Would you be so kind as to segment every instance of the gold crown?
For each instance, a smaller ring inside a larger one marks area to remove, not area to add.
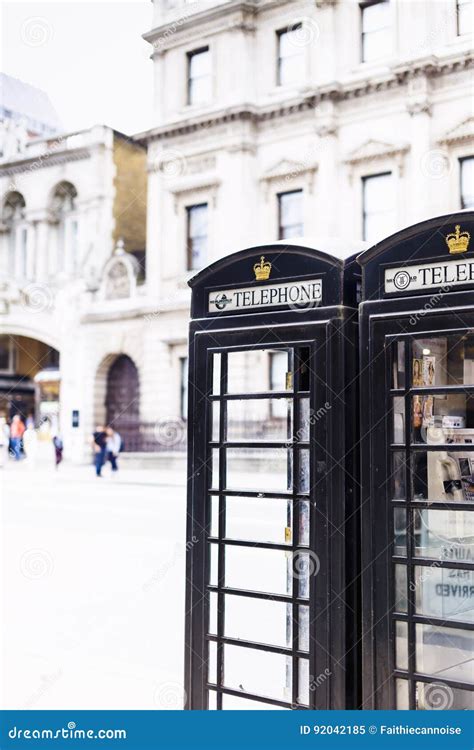
[[[447,235],[446,240],[449,250],[450,254],[455,254],[462,253],[467,251],[470,239],[470,235],[468,231],[460,232],[460,225],[456,225],[455,232]]]
[[[264,262],[264,256],[261,256],[260,263],[256,263],[253,268],[255,275],[257,281],[268,280],[271,271],[272,265],[269,261]]]

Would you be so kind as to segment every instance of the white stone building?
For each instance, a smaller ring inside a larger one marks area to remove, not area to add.
[[[143,288],[143,262],[145,239],[146,187],[145,154],[143,147],[109,128],[101,126],[75,133],[37,137],[28,127],[20,138],[17,125],[13,128],[6,112],[2,112],[7,144],[0,162],[0,417],[7,421],[17,412],[26,420],[31,416],[45,433],[59,429],[64,438],[67,457],[83,460],[90,453],[90,435],[94,421],[103,421],[118,409],[119,394],[105,405],[105,385],[109,367],[127,348],[119,317],[130,308],[130,299],[140,299]],[[103,315],[104,310],[115,319],[114,333],[100,329],[96,333],[92,322],[96,314]],[[19,102],[18,109],[28,104],[31,87],[27,87],[25,99]],[[139,345],[140,335],[133,335],[129,324],[126,335]],[[121,367],[130,370],[129,361],[122,358]]]
[[[354,0],[223,0],[216,2],[154,0],[154,28],[143,36],[150,44],[155,73],[154,102],[155,128],[137,137],[148,146],[147,296],[156,303],[153,327],[155,404],[157,417],[179,413],[185,367],[189,293],[185,282],[200,268],[226,254],[251,245],[292,236],[337,236],[372,242],[422,218],[474,205],[474,148],[472,18],[474,5],[466,0],[358,2]]]

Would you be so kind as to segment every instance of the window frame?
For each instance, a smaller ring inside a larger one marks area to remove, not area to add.
[[[179,356],[180,379],[179,402],[179,416],[182,421],[187,421],[188,413],[188,377],[189,359],[187,355]]]
[[[199,102],[192,101],[191,89],[192,91],[192,82],[196,79],[192,77],[191,73],[192,59],[198,55],[206,53],[210,56],[211,53],[209,45],[204,45],[204,46],[191,50],[186,53],[187,59],[186,91],[186,102],[187,106],[198,106],[207,103],[211,100],[211,85],[209,88],[209,97],[205,101]],[[211,72],[209,73],[210,83],[212,85],[212,77]]]
[[[289,195],[296,194],[300,194],[302,203],[301,207],[303,215],[303,208],[304,192],[303,188],[295,188],[295,189],[284,191],[278,192],[276,195],[277,199],[278,215],[278,240],[292,239],[289,237],[283,236],[282,229],[284,228],[282,222],[282,197]],[[299,225],[301,227],[301,236],[304,232],[304,217]],[[290,226],[298,226],[296,225],[287,225]],[[300,236],[299,234],[292,236]]]
[[[294,85],[297,82],[283,83],[281,75],[282,61],[288,58],[283,58],[281,54],[281,41],[283,36],[299,30],[303,28],[302,22],[295,23],[288,27],[276,30],[277,44],[276,67],[276,84],[278,87],[282,87]],[[303,52],[302,50],[298,53],[302,58]]]
[[[471,161],[472,159],[474,165],[474,155],[468,155],[458,158],[459,164],[459,186],[460,204],[460,208],[463,209],[474,208],[474,202],[472,206],[464,205],[463,186],[463,164],[467,161]],[[474,194],[474,188],[473,190],[473,196]]]
[[[16,369],[16,365],[17,349],[15,345],[15,342],[12,336],[7,334],[2,334],[1,339],[8,339],[8,358],[9,360],[8,365],[5,369],[0,366],[0,374],[5,375],[11,375],[15,374]]]
[[[379,58],[371,59],[365,59],[364,52],[364,41],[363,18],[364,10],[375,5],[387,4],[389,8],[391,4],[391,0],[363,0],[359,2],[360,18],[360,35],[359,39],[360,53],[360,63],[376,63],[380,60],[385,59],[385,55]],[[387,28],[391,28],[390,24]]]
[[[460,6],[470,5],[472,13],[474,13],[474,6],[471,0],[456,0],[456,37],[463,37],[468,36],[472,31],[461,31],[460,26]]]
[[[207,214],[207,222],[209,219],[209,205],[208,201],[202,201],[202,202],[185,206],[186,216],[186,271],[196,271],[200,270],[205,266],[193,266],[193,246],[192,239],[190,232],[192,211],[199,208],[206,208]],[[208,250],[209,232],[207,231],[206,235],[201,235],[206,237],[206,251]]]
[[[373,242],[367,239],[366,224],[366,218],[367,214],[366,207],[366,184],[368,180],[382,177],[391,176],[393,181],[394,175],[393,170],[386,170],[373,174],[361,175],[362,189],[362,237],[363,241],[368,242]],[[396,207],[395,204],[392,208],[393,211],[396,211]]]

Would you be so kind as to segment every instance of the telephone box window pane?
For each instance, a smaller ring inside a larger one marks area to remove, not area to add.
[[[474,692],[451,687],[441,682],[426,683],[418,682],[416,685],[416,710],[474,710]]]
[[[299,605],[298,610],[299,623],[298,640],[298,646],[299,650],[304,651],[309,651],[309,607],[305,605]]]
[[[298,502],[299,516],[299,541],[300,545],[309,546],[310,528],[310,508],[309,501],[305,500],[301,500]]]
[[[474,385],[474,335],[471,330],[464,334],[460,334],[419,339],[414,340],[412,346],[412,384],[416,387],[425,386]]]
[[[220,406],[219,402],[212,402],[212,440],[217,442],[219,439],[220,415]]]
[[[310,438],[310,429],[311,417],[309,405],[309,399],[304,398],[299,400],[299,410],[298,427],[296,437],[298,442],[308,442]]]
[[[219,497],[212,495],[210,498],[211,518],[210,529],[210,536],[214,537],[218,537],[219,533],[219,528],[218,524],[219,518]]]
[[[304,494],[308,494],[310,487],[310,460],[309,449],[301,449],[299,452],[299,466],[297,487],[297,491]]]
[[[287,442],[292,439],[293,431],[293,402],[289,399],[248,399],[244,400],[229,400],[227,404],[227,441],[274,441]]]
[[[406,511],[402,508],[396,508],[394,511],[394,555],[406,556],[407,552],[407,547],[406,543],[407,537],[407,532]]]
[[[292,349],[255,349],[247,351],[228,352],[228,384],[227,389],[229,394],[249,394],[259,392],[283,392],[292,390],[292,378],[287,376],[290,370],[289,361],[289,355],[292,354]]]
[[[408,604],[407,591],[407,567],[398,563],[395,567],[395,612],[406,613]]]
[[[218,597],[217,593],[213,592],[209,592],[209,626],[208,633],[215,635],[217,634],[218,601]]]
[[[292,588],[291,553],[285,551],[228,545],[226,549],[225,583],[227,587],[243,589],[280,595],[291,594]]]
[[[281,647],[290,647],[292,643],[292,606],[285,603],[268,600],[229,595],[225,595],[225,637],[236,638]]]
[[[405,388],[405,345],[403,341],[395,341],[392,346],[392,388]]]
[[[219,488],[219,449],[212,449],[212,463],[211,471],[212,473],[211,486],[214,490]]]
[[[226,537],[231,539],[282,544],[286,543],[291,544],[292,540],[292,501],[280,498],[250,498],[231,496],[226,496]]]
[[[212,641],[208,643],[208,681],[213,684],[217,684],[217,643]]]
[[[210,585],[217,586],[218,584],[218,544],[209,544],[210,566],[209,581]]]
[[[223,710],[279,710],[291,710],[280,706],[244,698],[238,696],[223,694],[222,699],[222,706]]]
[[[415,567],[416,605],[417,613],[430,617],[434,617],[446,620],[460,621],[468,623],[474,623],[474,571],[458,569],[438,568],[433,565]]]
[[[428,444],[459,443],[467,442],[471,445],[474,441],[474,395],[457,394],[431,394],[414,396],[412,402],[412,442]]]
[[[212,391],[213,395],[219,395],[221,391],[220,389],[221,381],[221,353],[217,353],[213,355],[213,387]]]
[[[284,492],[291,488],[291,468],[289,460],[290,451],[285,449],[241,449],[233,448],[227,450],[227,480],[226,485],[228,489],[246,489],[261,490],[265,492],[279,491]]]
[[[474,451],[463,453],[450,453],[446,451],[417,452],[412,455],[412,469],[413,499],[434,502],[447,502],[474,503],[474,484],[473,480],[474,460]]]
[[[391,491],[392,499],[397,500],[402,500],[406,499],[406,468],[405,453],[402,451],[395,451],[390,455],[392,456],[391,479],[390,478],[391,486]]]
[[[309,675],[309,659],[298,659],[298,677],[299,681],[298,688],[298,702],[303,705],[309,705],[309,694],[310,696],[309,684],[310,680]]]
[[[397,679],[396,682],[396,708],[399,710],[409,710],[409,684],[407,680]]]
[[[416,667],[418,672],[435,676],[437,680],[452,679],[467,683],[474,683],[474,668],[473,657],[474,641],[471,631],[454,628],[447,628],[430,625],[416,624]]]
[[[393,406],[392,411],[393,417],[393,430],[392,439],[393,443],[404,444],[405,442],[405,401],[404,397],[395,397],[393,400]]]
[[[318,557],[313,551],[303,551],[299,550],[294,553],[293,560],[293,575],[298,581],[298,595],[302,598],[309,598],[310,588],[310,578],[318,574],[320,567],[320,562]]]
[[[396,621],[395,635],[396,667],[399,669],[408,670],[408,625],[406,622]]]
[[[416,509],[415,514],[415,556],[429,558],[437,560],[448,560],[458,562],[472,562],[474,558],[474,513],[470,511],[452,511],[424,509]]]
[[[208,710],[217,710],[217,695],[216,691],[212,690],[210,690],[208,694]]]
[[[224,683],[226,687],[280,700],[291,700],[291,658],[284,655],[266,652],[255,649],[242,648],[237,646],[224,645]]]

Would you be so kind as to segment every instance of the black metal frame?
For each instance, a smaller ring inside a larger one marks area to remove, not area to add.
[[[216,695],[215,708],[221,709],[224,695],[233,695],[284,708],[356,708],[359,704],[360,687],[356,645],[358,632],[358,546],[353,544],[358,522],[357,498],[358,494],[356,437],[357,427],[357,321],[355,309],[333,303],[355,298],[355,270],[315,250],[288,245],[251,249],[228,257],[193,279],[193,318],[190,333],[189,378],[188,506],[185,677],[188,709],[208,709],[210,692]],[[212,289],[257,284],[247,276],[254,262],[270,252],[273,267],[271,283],[290,278],[287,269],[294,269],[294,278],[322,275],[327,282],[327,306],[300,311],[284,309],[262,312],[210,315],[207,311],[207,293]],[[293,576],[291,595],[230,588],[225,583],[225,549],[235,545],[291,552],[293,565],[298,554],[311,552],[319,557],[319,573],[310,577],[309,599],[300,596],[297,577]],[[310,348],[312,365],[309,391],[300,391],[296,366],[292,391],[227,394],[227,356],[230,351],[269,348],[299,349]],[[287,448],[293,455],[293,478],[298,476],[298,451],[308,448],[310,455],[310,493],[302,494],[295,485],[289,492],[226,489],[226,451],[233,448]],[[292,657],[292,696],[281,700],[240,690],[225,685],[224,650],[228,644]],[[291,648],[225,637],[225,595],[279,601],[292,605],[293,625]],[[230,496],[285,498],[291,501],[293,522],[290,543],[251,542],[226,536],[226,499]],[[290,441],[227,441],[225,424],[226,404],[231,400],[283,398],[294,400],[293,430]],[[297,432],[298,403],[306,397],[318,419],[311,424],[309,442],[302,442]],[[309,653],[300,649],[298,641],[298,606],[310,606]],[[301,500],[309,500],[310,512],[309,546],[302,545],[298,535],[297,511]],[[309,659],[309,704],[299,702],[298,660]],[[221,394],[212,394],[212,355],[221,353]],[[210,536],[210,495],[219,498],[218,536]],[[209,593],[218,595],[217,633],[209,633]],[[217,681],[208,682],[209,644],[217,643]],[[214,447],[220,454],[218,487],[211,487],[211,453]],[[210,547],[218,548],[218,583],[210,583]],[[220,405],[219,439],[212,441],[212,402]]]
[[[412,398],[418,395],[452,393],[474,394],[474,386],[416,386],[411,384],[413,340],[474,330],[474,294],[467,288],[456,291],[429,290],[426,294],[401,294],[396,297],[386,295],[383,288],[383,270],[395,265],[411,265],[450,258],[443,238],[458,224],[472,232],[474,212],[464,212],[428,221],[399,233],[369,251],[359,259],[364,268],[364,300],[360,308],[361,368],[360,373],[361,397],[362,569],[363,707],[370,709],[396,709],[396,679],[408,681],[408,708],[417,709],[416,683],[441,684],[453,689],[474,690],[474,684],[420,672],[416,663],[416,626],[424,624],[474,631],[472,623],[423,615],[416,611],[414,567],[432,567],[435,560],[415,554],[415,514],[417,509],[474,511],[474,504],[431,502],[413,497],[412,455],[442,450],[469,452],[465,444],[430,444],[413,441],[412,432]],[[392,471],[391,456],[395,450],[404,454],[406,499],[393,499],[390,483]],[[395,661],[395,625],[396,621],[408,623],[408,669],[397,668]],[[407,572],[407,612],[395,609],[395,565],[405,565]],[[404,443],[393,443],[392,405],[394,396],[404,398]],[[406,555],[397,554],[394,545],[394,509],[405,511],[407,542]],[[392,381],[394,342],[404,342],[405,383],[403,387],[394,387]],[[474,570],[474,563],[436,560],[436,568]]]

